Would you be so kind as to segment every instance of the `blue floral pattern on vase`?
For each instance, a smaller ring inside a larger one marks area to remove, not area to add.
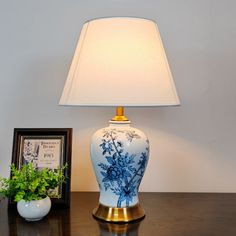
[[[133,199],[136,195],[147,164],[149,153],[149,149],[148,140],[146,140],[147,146],[145,151],[138,155],[129,153],[124,150],[124,146],[123,142],[118,139],[118,133],[125,133],[127,141],[131,143],[135,139],[139,139],[140,137],[135,131],[110,129],[103,131],[103,137],[102,142],[100,146],[102,150],[102,154],[106,159],[106,163],[101,162],[97,165],[101,168],[100,172],[103,177],[102,182],[106,192],[109,189],[116,195],[118,196],[117,207],[121,207],[123,202],[125,201],[125,206],[128,208]]]

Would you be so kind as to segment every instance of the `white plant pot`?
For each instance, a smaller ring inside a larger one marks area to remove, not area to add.
[[[22,200],[17,203],[17,209],[19,214],[28,221],[37,221],[41,219],[45,216],[47,215],[50,210],[51,206],[51,201],[49,197],[46,197],[46,198],[39,200],[34,200],[26,202],[25,200]]]

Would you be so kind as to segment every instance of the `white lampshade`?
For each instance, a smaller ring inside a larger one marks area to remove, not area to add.
[[[104,18],[92,20],[85,23],[82,29],[75,53],[60,101],[60,105],[95,106],[165,106],[178,105],[179,101],[159,32],[155,22],[147,19],[123,17],[115,17],[111,18]]]

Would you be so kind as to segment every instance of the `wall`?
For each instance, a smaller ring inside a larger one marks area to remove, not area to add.
[[[236,192],[236,160],[235,155],[236,137],[236,108],[235,104],[236,96],[236,68],[235,64],[236,48],[236,17],[235,12],[236,2],[232,0],[171,0],[106,0],[92,1],[72,0],[66,1],[60,0],[42,1],[20,0],[1,1],[0,14],[0,151],[0,174],[8,177],[11,158],[13,127],[74,127],[73,141],[72,190],[97,190],[97,186],[89,158],[89,143],[90,137],[94,131],[107,125],[107,121],[113,116],[114,112],[112,108],[77,108],[59,107],[58,103],[64,84],[83,22],[91,18],[107,16],[138,16],[154,19],[158,23],[182,106],[173,108],[149,108],[145,109],[129,108],[126,113],[136,127],[144,131],[149,137],[152,146],[150,160],[141,188],[141,191]]]

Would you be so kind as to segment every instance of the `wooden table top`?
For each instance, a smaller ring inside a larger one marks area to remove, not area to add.
[[[92,236],[105,236],[109,235],[118,236],[213,236],[236,236],[236,194],[230,193],[225,194],[209,193],[140,193],[140,201],[146,212],[146,216],[142,221],[128,224],[114,224],[101,222],[94,219],[91,214],[98,201],[98,193],[90,192],[73,192],[71,195],[71,207],[68,209],[51,209],[50,213],[43,220],[36,222],[27,222],[19,216],[15,208],[8,209],[6,200],[0,201],[0,236],[14,235],[31,236],[45,236],[54,235],[59,236],[63,235]]]

